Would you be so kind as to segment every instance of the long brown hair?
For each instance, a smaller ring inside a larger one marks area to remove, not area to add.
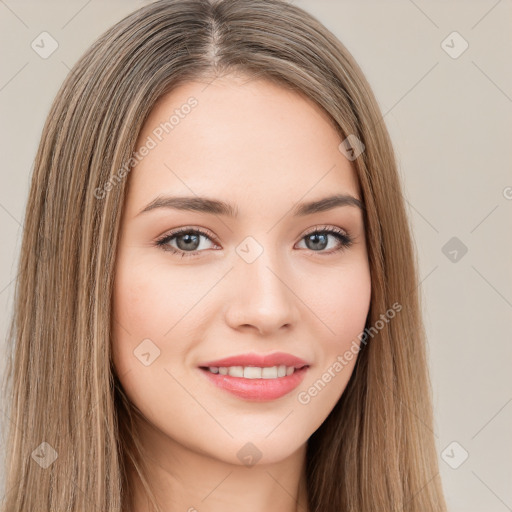
[[[229,72],[265,78],[310,97],[327,112],[341,137],[356,136],[364,145],[364,152],[353,161],[359,180],[363,202],[372,287],[367,327],[374,326],[394,302],[401,305],[400,313],[371,336],[359,354],[353,374],[339,402],[308,442],[306,470],[309,511],[352,512],[442,512],[446,511],[437,464],[430,390],[419,292],[416,257],[392,147],[382,116],[368,82],[347,49],[316,19],[294,5],[278,0],[160,0],[135,11],[104,33],[77,62],[58,93],[45,124],[36,157],[27,207],[11,328],[12,358],[8,363],[5,396],[10,396],[4,512],[100,510],[114,512],[131,509],[126,467],[133,464],[151,498],[131,409],[113,369],[110,348],[112,316],[111,305],[117,243],[130,162],[141,127],[158,99],[179,84],[194,79],[210,80]]]

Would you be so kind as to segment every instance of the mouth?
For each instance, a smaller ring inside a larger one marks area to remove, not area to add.
[[[208,382],[221,390],[243,400],[255,402],[266,402],[275,400],[289,394],[300,385],[309,369],[309,365],[304,365],[299,367],[281,365],[270,367],[241,366],[219,367],[199,367],[201,374],[206,378]]]
[[[198,368],[211,384],[240,398],[252,401],[267,401],[279,398],[289,393],[302,382],[310,366],[308,362],[294,355],[282,352],[276,352],[269,354],[260,354],[254,353],[242,354],[202,363]]]
[[[292,375],[296,372],[309,367],[308,365],[294,366],[278,365],[268,367],[264,366],[260,367],[261,366],[216,366],[198,367],[202,370],[210,373],[238,378],[268,380],[272,380]]]
[[[211,369],[212,373],[217,373],[229,375],[229,371],[238,372],[231,376],[241,377],[245,375],[239,373],[241,367],[243,372],[247,368],[257,368],[248,370],[248,378],[267,378],[261,375],[254,377],[249,375],[258,375],[258,369],[265,370],[265,375],[274,376],[274,370],[270,371],[269,368],[277,368],[278,374],[274,377],[284,377],[288,372],[293,373],[293,369],[299,369],[305,366],[308,366],[308,362],[292,354],[281,352],[276,352],[268,354],[260,354],[252,352],[223,358],[206,362],[200,363],[201,368]]]

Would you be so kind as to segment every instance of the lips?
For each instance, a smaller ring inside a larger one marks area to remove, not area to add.
[[[260,354],[252,353],[244,354],[228,357],[222,359],[201,363],[199,366],[203,368],[212,367],[252,366],[263,367],[270,367],[284,365],[288,367],[294,367],[298,369],[309,365],[306,361],[291,354],[280,352],[269,354]]]
[[[305,360],[287,353],[278,352],[272,354],[262,355],[253,353],[234,356],[202,363],[199,367],[201,373],[208,381],[224,391],[246,400],[255,401],[265,401],[274,400],[290,393],[303,381],[309,368],[309,364]],[[246,372],[253,369],[248,367],[259,367],[254,369],[257,373],[264,368],[274,373],[268,378],[259,378],[254,376],[252,370],[250,376]],[[228,368],[236,375],[225,375]],[[279,373],[275,374],[277,368],[279,369]]]

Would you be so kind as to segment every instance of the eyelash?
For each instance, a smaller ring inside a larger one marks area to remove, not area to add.
[[[199,255],[202,251],[183,251],[167,245],[171,240],[182,234],[198,234],[204,236],[213,242],[212,238],[209,233],[199,228],[193,228],[185,227],[166,234],[156,240],[155,245],[165,251],[183,257],[194,257]],[[311,251],[315,253],[330,255],[349,248],[354,243],[351,237],[346,231],[333,227],[325,226],[321,228],[316,228],[312,231],[305,234],[301,240],[313,234],[329,234],[335,237],[340,242],[340,246],[336,249],[327,252],[321,251]]]

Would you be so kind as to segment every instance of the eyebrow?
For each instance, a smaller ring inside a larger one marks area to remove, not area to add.
[[[137,214],[138,215],[160,208],[169,208],[186,211],[194,211],[216,215],[221,215],[232,218],[237,218],[239,212],[237,207],[229,203],[223,201],[205,197],[200,197],[186,196],[182,197],[158,196]],[[292,215],[300,217],[330,210],[338,207],[347,206],[357,207],[363,211],[365,208],[362,202],[354,196],[346,194],[338,194],[314,201],[301,203],[295,206],[292,211]]]

